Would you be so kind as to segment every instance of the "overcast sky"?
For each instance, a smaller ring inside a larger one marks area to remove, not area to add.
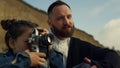
[[[114,49],[120,50],[120,0],[62,0],[65,2],[69,5],[70,5],[70,6],[72,10],[73,16],[75,27],[81,30],[83,30],[89,34],[93,35],[95,39],[99,41],[99,42],[105,46],[110,47],[110,48],[114,46],[116,48]],[[41,9],[45,11],[47,11],[48,6],[53,2],[57,0],[23,0],[30,4],[39,9]]]

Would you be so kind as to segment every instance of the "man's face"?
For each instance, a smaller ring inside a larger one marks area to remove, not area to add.
[[[49,24],[51,28],[53,33],[55,33],[56,36],[64,37],[68,37],[72,36],[72,35],[74,31],[74,26],[72,17],[71,10],[65,5],[62,5],[54,7],[50,17],[52,18],[49,18]]]

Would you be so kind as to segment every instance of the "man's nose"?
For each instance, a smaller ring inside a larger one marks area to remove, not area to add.
[[[66,25],[70,24],[69,23],[69,19],[66,17],[65,16],[64,23]]]

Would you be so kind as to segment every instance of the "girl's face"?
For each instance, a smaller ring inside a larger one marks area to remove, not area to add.
[[[12,47],[13,52],[16,52],[14,53],[24,51],[26,50],[29,50],[29,46],[30,46],[28,43],[28,38],[31,36],[32,30],[31,28],[26,28],[26,31],[15,40],[14,39],[10,39],[9,42],[11,49]]]

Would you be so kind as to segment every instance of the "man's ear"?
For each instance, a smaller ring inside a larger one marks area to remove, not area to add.
[[[10,38],[9,39],[9,45],[11,49],[15,49],[15,43],[14,39]]]
[[[50,27],[52,24],[51,20],[49,19],[48,18],[47,22]]]

